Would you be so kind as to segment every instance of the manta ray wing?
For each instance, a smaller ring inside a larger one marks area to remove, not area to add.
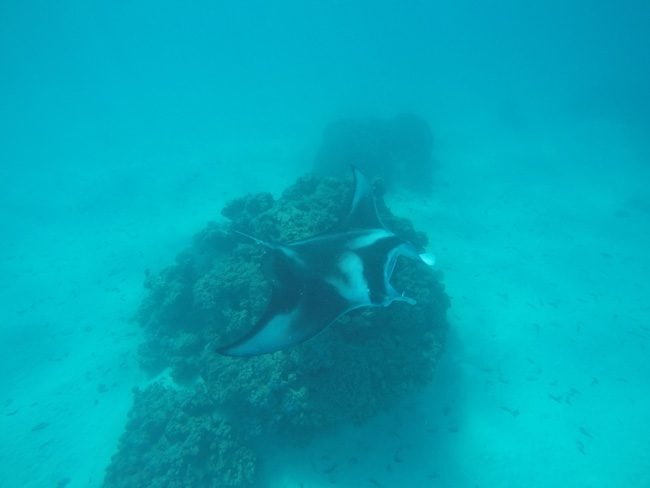
[[[283,283],[273,288],[272,295],[266,310],[251,332],[234,343],[216,351],[221,354],[231,356],[253,356],[278,351],[306,341],[323,330],[341,315],[355,307],[342,297],[325,281],[312,277],[299,282]]]
[[[354,181],[354,192],[349,211],[346,217],[341,221],[340,226],[341,230],[350,229],[359,229],[382,228],[384,227],[377,213],[375,201],[371,185],[362,173],[356,167],[352,166]]]

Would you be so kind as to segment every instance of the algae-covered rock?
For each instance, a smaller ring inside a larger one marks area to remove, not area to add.
[[[406,393],[425,385],[431,378],[443,346],[446,329],[447,297],[436,273],[422,263],[400,259],[393,278],[394,286],[417,300],[417,305],[398,302],[386,308],[367,308],[347,314],[315,338],[289,350],[251,358],[234,358],[217,355],[215,349],[245,334],[263,312],[270,297],[271,282],[264,271],[268,262],[262,248],[232,231],[240,231],[265,240],[285,242],[330,230],[346,212],[352,193],[352,183],[331,178],[304,177],[275,200],[270,194],[250,195],[230,202],[221,212],[230,221],[226,224],[210,224],[195,236],[191,247],[179,255],[174,265],[147,277],[148,294],[136,315],[146,335],[140,353],[142,366],[153,374],[168,367],[181,390],[152,385],[136,394],[130,422],[106,478],[107,486],[126,486],[126,480],[158,480],[166,486],[246,486],[253,481],[257,467],[255,449],[268,436],[284,436],[287,441],[302,442],[327,429],[348,423],[358,423],[390,407]],[[376,207],[388,228],[421,248],[426,244],[426,235],[416,231],[408,220],[395,217],[379,198]]]

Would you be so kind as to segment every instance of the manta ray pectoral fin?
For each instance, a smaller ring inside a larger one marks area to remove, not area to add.
[[[218,353],[228,356],[250,356],[273,352],[284,348],[291,344],[291,330],[296,319],[296,310],[285,313],[278,313],[272,316],[266,317],[264,321],[260,321],[257,327],[251,333],[231,344],[217,350]]]
[[[279,351],[301,343],[313,337],[326,328],[339,317],[356,307],[336,293],[332,286],[320,280],[311,282],[299,283],[283,283],[281,287],[274,288],[271,299],[266,311],[251,332],[235,342],[216,351],[227,356],[254,356]]]
[[[320,320],[308,321],[303,310],[298,309],[283,313],[279,313],[267,317],[248,335],[227,346],[217,349],[218,353],[225,356],[242,357],[260,355],[280,351],[304,342],[316,335],[326,328],[340,316],[349,310],[342,310],[338,313],[330,314]]]
[[[377,213],[373,191],[371,184],[361,172],[355,167],[351,166],[354,178],[354,191],[348,215],[341,221],[340,226],[343,229],[375,229],[384,227]]]

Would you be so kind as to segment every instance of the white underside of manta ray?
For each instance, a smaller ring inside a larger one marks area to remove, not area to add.
[[[427,254],[419,254],[414,245],[402,239],[384,227],[377,214],[372,188],[362,173],[353,167],[355,189],[349,213],[334,231],[285,244],[270,243],[251,237],[255,241],[272,251],[275,276],[270,302],[251,332],[235,342],[217,350],[220,354],[231,356],[252,356],[275,352],[301,343],[315,336],[343,314],[362,307],[388,306],[396,300],[414,304],[414,300],[396,291],[390,281],[398,256],[405,256],[432,265],[433,257]]]

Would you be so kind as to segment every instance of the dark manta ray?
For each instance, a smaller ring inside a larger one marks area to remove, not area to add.
[[[414,245],[400,238],[385,228],[377,215],[372,189],[365,177],[353,167],[355,189],[349,212],[334,231],[285,244],[269,243],[250,237],[273,253],[273,268],[275,275],[270,303],[252,331],[234,343],[217,350],[221,354],[231,356],[251,356],[275,352],[306,341],[320,332],[342,315],[357,308],[388,305],[395,301],[404,301],[414,305],[414,300],[396,291],[390,281],[398,256],[404,256],[433,264],[430,256],[418,253]]]

